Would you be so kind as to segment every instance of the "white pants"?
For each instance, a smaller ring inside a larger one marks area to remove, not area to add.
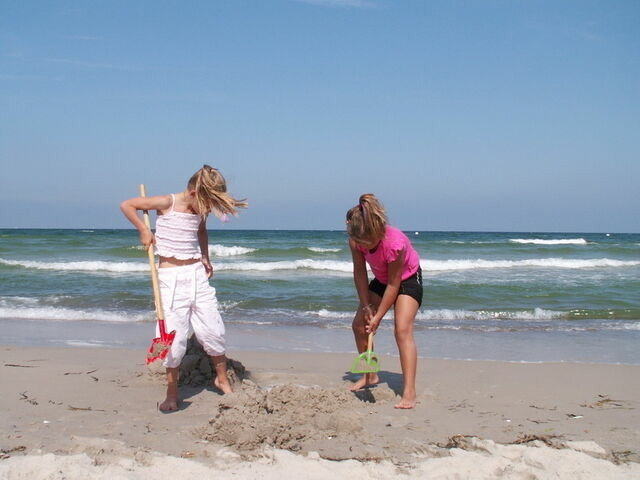
[[[176,335],[174,339],[170,350],[164,362],[165,367],[173,368],[179,366],[186,352],[188,338],[194,333],[197,339],[208,355],[215,356],[223,355],[225,351],[225,327],[219,314],[215,288],[209,284],[205,268],[201,261],[190,265],[162,268],[158,269],[160,290],[165,318],[167,332],[176,331]],[[156,335],[159,336],[159,331],[156,325]]]

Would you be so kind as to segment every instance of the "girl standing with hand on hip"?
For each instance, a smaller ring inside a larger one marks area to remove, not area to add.
[[[136,197],[123,201],[120,208],[128,220],[139,230],[141,244],[147,249],[154,246],[159,259],[158,275],[167,331],[176,330],[176,335],[164,363],[167,374],[167,387],[166,398],[159,407],[162,411],[176,411],[179,405],[178,380],[179,366],[186,352],[187,341],[192,331],[214,364],[216,375],[213,385],[224,393],[231,393],[232,389],[226,373],[225,327],[219,313],[215,290],[207,280],[213,276],[213,268],[209,260],[206,221],[211,212],[222,219],[229,214],[235,215],[238,208],[246,208],[247,204],[227,193],[226,181],[217,169],[205,165],[190,178],[184,191],[180,193],[149,197]],[[150,231],[138,215],[138,210],[157,210],[156,233]]]
[[[373,194],[362,194],[357,205],[348,210],[346,217],[348,234],[354,269],[354,280],[360,304],[352,324],[356,345],[360,353],[367,349],[367,339],[370,332],[376,332],[382,319],[391,307],[394,307],[394,333],[399,352],[404,382],[402,397],[394,408],[410,409],[416,406],[416,392],[415,383],[417,363],[417,351],[413,334],[414,320],[423,298],[422,275],[419,257],[407,236],[401,231],[387,224],[386,213],[383,206]],[[379,382],[378,373],[365,373],[350,389],[354,391]],[[369,283],[367,273],[367,264],[369,264],[375,278]]]

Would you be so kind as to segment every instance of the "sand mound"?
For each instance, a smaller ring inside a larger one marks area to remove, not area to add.
[[[349,392],[335,389],[328,389],[287,384],[274,387],[268,390],[261,390],[250,382],[246,382],[242,390],[226,396],[219,402],[217,415],[199,433],[201,438],[216,443],[230,446],[246,454],[268,446],[297,452],[320,451],[324,458],[376,458],[380,453],[371,452],[358,438],[359,434],[363,435],[363,425],[366,412],[366,404]]]
[[[211,385],[215,376],[215,372],[210,358],[196,339],[194,335],[188,341],[186,353],[180,365],[179,378],[179,386],[185,386],[198,387]],[[227,374],[232,384],[241,383],[246,376],[247,372],[241,362],[228,358],[227,361]],[[162,361],[155,361],[147,366],[147,373],[153,379],[159,382],[166,382],[165,369],[162,365]]]

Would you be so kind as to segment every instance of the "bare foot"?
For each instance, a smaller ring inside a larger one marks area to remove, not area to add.
[[[416,401],[415,397],[411,398],[406,398],[403,396],[400,401],[394,407],[394,408],[399,409],[413,409],[416,405]]]
[[[358,381],[357,381],[352,385],[349,388],[350,391],[357,391],[365,387],[373,385],[378,384],[380,380],[376,373],[364,374]]]
[[[223,392],[223,394],[233,393],[233,390],[229,382],[226,378],[221,381],[220,380],[217,376],[216,376],[213,383],[216,388]]]
[[[179,399],[176,397],[171,397],[167,396],[167,398],[158,407],[160,411],[165,412],[177,411],[180,408],[178,407]]]

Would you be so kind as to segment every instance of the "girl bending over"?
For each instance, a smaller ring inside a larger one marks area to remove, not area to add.
[[[407,236],[401,231],[387,224],[387,218],[383,206],[373,194],[365,194],[360,197],[358,205],[348,210],[346,217],[349,241],[353,262],[354,281],[360,303],[352,324],[356,345],[359,352],[364,352],[367,347],[368,333],[377,331],[383,316],[394,306],[394,331],[399,353],[404,382],[402,397],[394,408],[410,409],[416,405],[416,392],[415,383],[417,363],[417,351],[413,334],[414,320],[423,298],[422,275],[419,257]],[[378,373],[366,373],[350,388],[354,391],[379,382]],[[369,283],[366,264],[368,263],[375,278]]]

